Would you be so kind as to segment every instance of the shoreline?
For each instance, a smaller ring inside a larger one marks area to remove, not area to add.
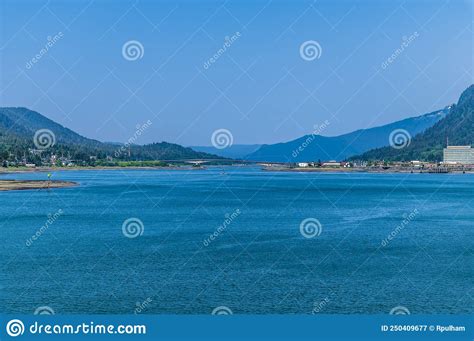
[[[0,169],[0,176],[3,174],[28,173],[43,172],[68,171],[99,170],[137,170],[187,170],[202,169],[205,167],[194,167],[190,166],[176,167],[156,167],[148,166],[126,167],[114,166],[108,167],[103,166],[99,167],[42,167],[32,168]]]
[[[393,169],[371,169],[349,168],[295,168],[273,167],[264,167],[262,168],[264,171],[287,172],[292,172],[309,173],[313,172],[320,173],[355,173],[378,174],[474,174],[474,171],[466,171],[454,170],[447,172],[431,172],[427,170]]]
[[[448,172],[431,172],[427,169],[423,170],[411,169],[396,169],[392,168],[386,169],[347,168],[325,168],[321,167],[315,168],[308,167],[300,168],[297,167],[293,168],[275,166],[271,167],[254,164],[252,166],[259,166],[263,171],[313,173],[357,173],[380,174],[466,174],[474,174],[474,170],[451,170]],[[124,167],[118,166],[112,166],[110,167],[104,166],[98,167],[42,167],[32,168],[0,169],[0,176],[9,174],[26,173],[57,172],[55,171],[90,171],[95,170],[99,171],[114,170],[159,170],[163,171],[167,170],[171,171],[200,170],[207,169],[208,166],[192,167],[194,166],[173,166],[169,167],[151,166]],[[242,167],[242,165],[227,165],[225,166],[215,166],[218,167]]]
[[[78,186],[78,183],[69,181],[59,181],[37,180],[0,180],[0,192],[8,191],[21,190],[47,189],[56,188],[62,188],[73,187]]]

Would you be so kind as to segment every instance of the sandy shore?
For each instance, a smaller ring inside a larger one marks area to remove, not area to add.
[[[57,181],[35,180],[0,180],[0,191],[22,190],[41,189],[56,188],[60,188],[76,186],[78,184],[74,182],[62,181]]]

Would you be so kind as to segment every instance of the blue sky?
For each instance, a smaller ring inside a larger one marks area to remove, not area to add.
[[[152,126],[140,136],[138,143],[166,141],[187,145],[210,145],[212,132],[222,128],[231,131],[235,144],[272,143],[290,140],[311,132],[325,121],[330,122],[321,134],[331,136],[383,124],[439,109],[456,101],[462,91],[473,82],[472,3],[467,1],[203,1],[198,4],[193,1],[7,1],[1,3],[1,51],[0,106],[26,106],[86,136],[104,141],[124,142],[133,135],[137,126],[151,120]],[[127,60],[123,54],[123,45],[130,41],[138,41],[144,49],[138,60]],[[316,41],[320,47],[318,58],[306,61],[300,54],[300,46],[307,41]],[[232,40],[223,53],[219,52],[227,38]],[[55,42],[41,54],[50,37]]]

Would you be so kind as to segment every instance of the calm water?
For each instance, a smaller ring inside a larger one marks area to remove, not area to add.
[[[54,173],[54,179],[79,181],[80,187],[45,191],[20,191],[0,193],[0,218],[2,241],[0,248],[0,307],[3,312],[32,313],[40,306],[50,306],[57,314],[76,313],[114,313],[133,314],[139,304],[143,313],[210,313],[215,307],[226,306],[236,313],[387,313],[396,306],[404,306],[413,313],[473,313],[474,175],[384,174],[334,174],[263,172],[256,168],[225,168],[202,170],[176,171],[149,170],[71,171]],[[122,232],[122,222],[131,217],[140,219],[144,226],[143,235],[128,239]],[[305,238],[300,232],[300,223],[307,218],[317,218],[322,226],[319,237]],[[46,173],[1,176],[3,178],[46,178]],[[48,214],[54,214],[63,210],[52,224],[47,224]],[[207,247],[203,243],[215,230],[217,236]],[[394,236],[385,247],[380,244],[392,231]],[[39,237],[27,246],[26,241],[39,230]],[[219,229],[227,218],[232,221]]]

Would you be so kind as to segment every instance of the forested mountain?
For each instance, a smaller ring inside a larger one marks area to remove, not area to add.
[[[359,130],[339,136],[329,137],[318,135],[306,135],[300,138],[287,142],[262,146],[256,151],[247,156],[245,159],[261,161],[288,162],[299,162],[323,160],[344,160],[352,156],[360,154],[377,147],[388,146],[390,132],[397,129],[403,129],[409,132],[413,136],[424,131],[435,124],[446,116],[448,109],[444,109],[416,117],[409,118],[382,126],[366,129]]]
[[[8,161],[13,163],[28,162],[39,165],[43,163],[53,155],[69,161],[84,164],[92,164],[100,160],[142,161],[157,160],[213,159],[219,158],[218,156],[196,151],[179,145],[165,142],[148,144],[142,146],[134,144],[126,145],[118,143],[105,143],[84,137],[34,111],[24,108],[7,107],[9,108],[0,108],[0,162]],[[38,140],[42,144],[53,144],[43,149],[38,147]]]
[[[474,142],[474,85],[472,85],[464,91],[460,97],[457,104],[452,106],[447,116],[421,134],[415,136],[407,147],[401,149],[397,149],[389,147],[374,149],[354,158],[354,159],[373,160],[400,161],[418,160],[427,161],[441,161],[443,158],[443,149],[446,145],[448,139],[450,145],[472,145]]]
[[[221,149],[211,146],[191,146],[190,148],[197,151],[218,155],[227,158],[237,159],[238,160],[245,159],[246,156],[254,152],[259,149],[262,145],[254,144],[245,145],[243,144],[235,144],[225,148]]]

